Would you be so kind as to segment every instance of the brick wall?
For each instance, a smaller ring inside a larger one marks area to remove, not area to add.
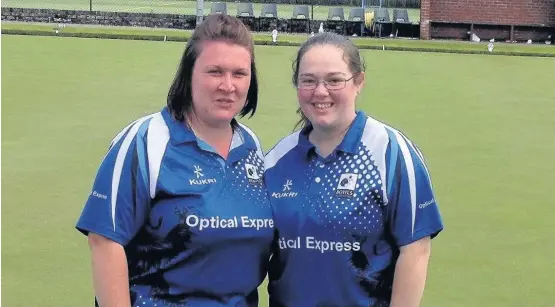
[[[429,21],[436,22],[467,23],[499,25],[532,26],[555,26],[555,0],[422,0],[421,20],[423,24],[421,27],[421,37],[425,39],[430,37],[430,30]]]
[[[432,0],[421,0],[421,9],[420,14],[421,14],[420,18],[421,22],[420,27],[420,37],[423,39],[429,39],[430,37],[430,32],[431,4]]]
[[[453,21],[496,24],[523,25],[555,25],[555,0],[431,0],[431,7],[430,18],[434,21]]]

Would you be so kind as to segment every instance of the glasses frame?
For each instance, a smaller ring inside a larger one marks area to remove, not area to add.
[[[342,87],[336,88],[329,88],[329,85],[326,80],[322,80],[316,81],[316,82],[313,86],[309,87],[300,87],[298,81],[297,84],[297,88],[303,90],[314,90],[318,87],[320,83],[324,83],[324,87],[329,91],[331,91],[340,90],[345,88],[348,81],[352,80],[355,76],[356,75],[352,75],[350,78],[346,79],[343,80],[343,84]]]

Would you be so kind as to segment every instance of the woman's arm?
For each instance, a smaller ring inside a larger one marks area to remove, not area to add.
[[[130,297],[128,275],[127,258],[123,246],[118,243],[99,235],[93,233],[89,233],[88,238],[88,242],[91,249],[92,259],[92,263],[93,283],[96,297],[100,307],[131,307]]]
[[[431,248],[431,241],[430,237],[426,237],[400,248],[400,255],[396,263],[391,302],[390,307],[419,307],[422,298],[425,286],[428,264]]]
[[[88,237],[88,243],[91,249],[93,282],[96,297],[101,307],[130,307],[129,276],[127,258],[124,247],[130,242],[145,223],[150,213],[151,199],[150,190],[153,186],[148,176],[148,160],[147,143],[145,132],[139,129],[147,119],[138,120],[121,131],[110,144],[109,149],[104,157],[96,175],[93,186],[76,226],[79,231]]]

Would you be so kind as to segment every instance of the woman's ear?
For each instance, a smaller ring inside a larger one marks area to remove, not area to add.
[[[360,72],[358,73],[357,73],[354,79],[354,84],[362,89],[362,88],[364,85],[365,76],[364,72]]]
[[[362,89],[364,85],[365,81],[365,73],[363,72],[359,72],[361,73],[357,73],[357,74],[354,78],[354,84],[357,88],[357,92],[360,92]]]

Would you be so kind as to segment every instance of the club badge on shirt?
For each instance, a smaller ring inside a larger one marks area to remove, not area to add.
[[[336,190],[336,196],[350,198],[354,196],[354,190],[355,192],[358,176],[358,174],[348,173],[341,175]]]
[[[258,172],[258,168],[254,165],[247,163],[245,163],[245,167],[247,178],[250,184],[255,185],[262,185],[262,179]]]

